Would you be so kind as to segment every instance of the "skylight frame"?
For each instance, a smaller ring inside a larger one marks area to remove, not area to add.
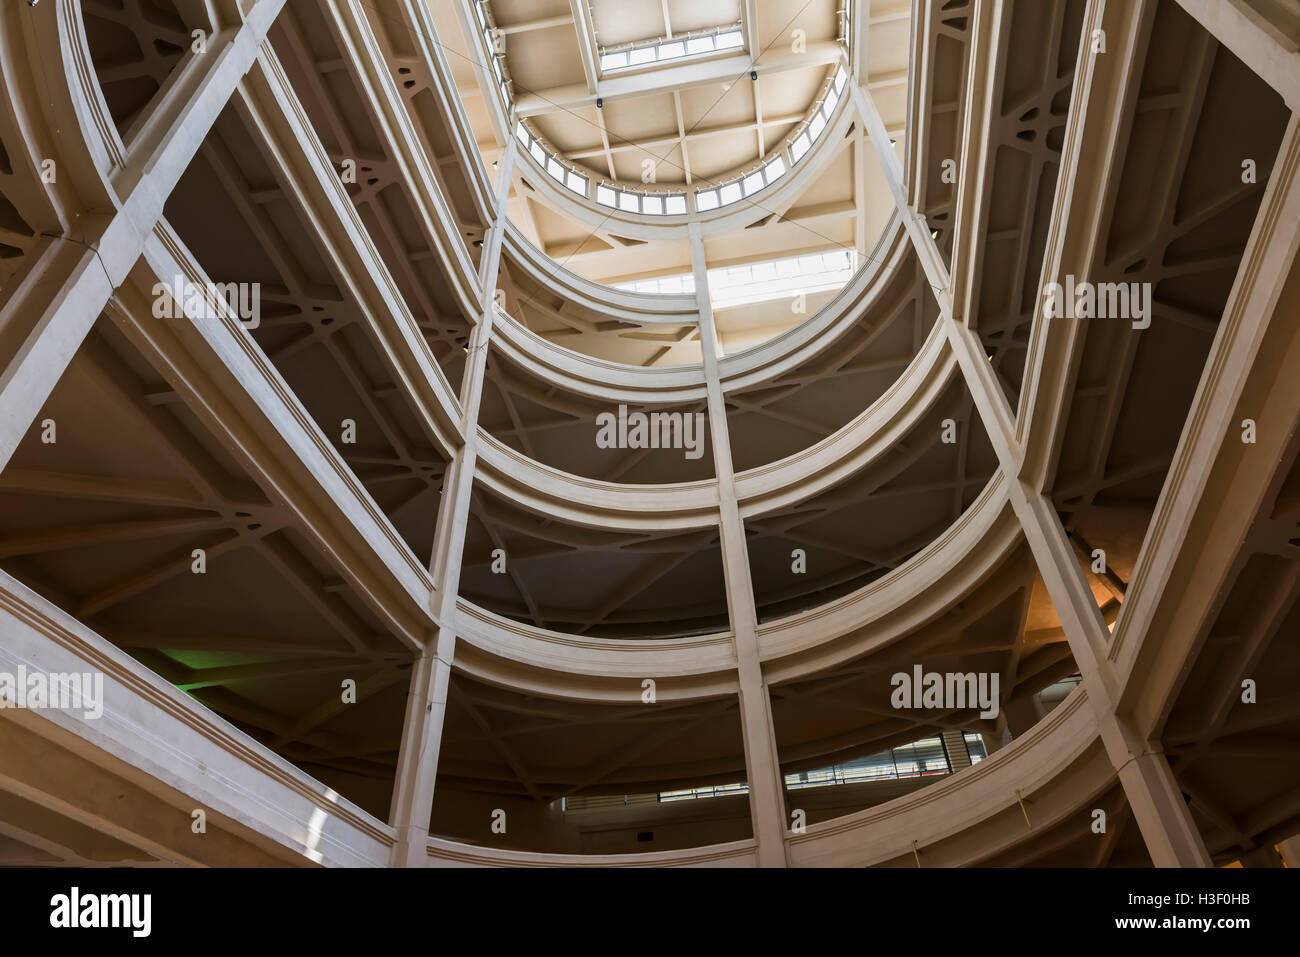
[[[743,19],[721,25],[706,30],[630,42],[597,49],[597,65],[601,75],[623,75],[664,66],[698,62],[711,58],[745,50],[746,44]]]
[[[856,248],[836,247],[828,249],[772,259],[757,260],[730,266],[716,266],[708,269],[711,306],[716,311],[786,299],[799,294],[813,294],[838,291],[850,282],[862,263]],[[691,272],[616,283],[614,288],[643,294],[673,295],[694,294],[694,278]]]

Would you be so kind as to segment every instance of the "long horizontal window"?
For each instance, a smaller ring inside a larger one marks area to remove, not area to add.
[[[936,736],[872,755],[820,769],[785,775],[786,789],[796,789],[887,780],[898,780],[949,774],[951,769],[942,738]]]
[[[730,784],[659,792],[659,801],[668,802],[708,797],[715,797],[749,793],[746,782]]]
[[[865,757],[806,772],[785,775],[785,787],[790,790],[885,780],[900,780],[944,775],[951,772],[951,765],[942,738],[935,736]],[[563,810],[579,810],[653,803],[664,803],[705,798],[748,794],[747,781],[727,784],[678,789],[648,794],[567,798],[563,802]],[[965,742],[972,764],[985,757],[982,741],[977,733],[965,732]]]
[[[851,279],[858,267],[858,256],[856,250],[840,249],[774,260],[712,268],[708,272],[711,304],[714,309],[723,309],[839,289]],[[695,292],[694,275],[686,274],[645,279],[619,284],[615,287],[645,294],[689,295]]]

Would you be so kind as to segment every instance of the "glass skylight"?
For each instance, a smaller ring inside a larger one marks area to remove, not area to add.
[[[612,49],[602,49],[600,56],[601,71],[614,71],[740,48],[745,44],[740,23],[719,27],[713,32],[704,35],[681,37],[669,37],[637,42]]]
[[[849,281],[857,270],[858,256],[855,250],[836,249],[832,251],[710,269],[708,273],[712,307],[719,309],[789,298],[800,293],[809,294],[839,289]],[[693,273],[645,279],[619,284],[615,288],[647,294],[692,294],[695,288]]]
[[[839,289],[851,279],[857,268],[857,251],[840,249],[827,252],[712,269],[708,272],[712,306],[721,309],[787,298],[800,294],[809,294]]]
[[[690,273],[678,275],[637,280],[617,285],[615,288],[646,294],[675,295],[686,295],[693,294],[695,290],[694,276]]]
[[[514,134],[523,149],[551,179],[572,193],[611,209],[650,216],[683,216],[690,212],[685,192],[640,191],[616,185],[597,182],[593,191],[591,178],[573,166],[535,133],[526,121],[517,119]],[[825,131],[842,96],[847,77],[844,67],[840,65],[806,126],[790,142],[788,151],[777,153],[763,165],[742,174],[731,181],[697,188],[695,208],[697,212],[708,212],[731,205],[757,193],[782,177],[810,151],[814,142]],[[638,48],[642,50],[667,51],[671,55],[691,55],[692,46],[707,43],[710,50],[744,44],[739,30],[724,30],[706,36],[660,42],[657,46]],[[477,3],[474,8],[491,52],[494,29],[482,3]],[[501,79],[501,91],[508,105],[509,81],[499,58],[493,56],[492,69]],[[621,51],[620,56],[637,52],[637,60],[646,61],[646,54],[635,51]]]

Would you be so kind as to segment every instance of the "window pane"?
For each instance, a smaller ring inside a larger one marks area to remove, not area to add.
[[[596,201],[600,204],[612,207],[616,205],[616,195],[614,190],[604,185],[598,185],[596,192]]]
[[[666,211],[667,215],[681,215],[687,213],[687,205],[685,195],[672,195],[667,198]]]
[[[639,212],[639,204],[637,195],[629,192],[622,192],[619,197],[619,208],[625,211],[634,212]]]

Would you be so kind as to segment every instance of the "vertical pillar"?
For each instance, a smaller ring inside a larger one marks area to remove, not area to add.
[[[1167,759],[1163,753],[1144,742],[1136,742],[1125,724],[1112,712],[1103,724],[1102,735],[1112,759],[1117,765],[1118,777],[1155,867],[1213,867],[1212,861]],[[1116,761],[1116,755],[1125,751],[1129,754],[1126,761]],[[1128,739],[1128,745],[1107,739],[1122,737]],[[1109,728],[1119,728],[1119,735],[1110,734]]]
[[[710,429],[719,497],[719,516],[725,583],[738,674],[740,710],[753,831],[760,866],[781,867],[786,866],[784,796],[768,689],[760,664],[756,634],[757,618],[743,524],[738,505],[725,408],[718,367],[719,347],[710,298],[703,243],[698,224],[690,225],[692,263],[699,314],[699,325]]]
[[[395,866],[420,866],[427,859],[426,850],[456,637],[455,621],[462,557],[477,459],[477,423],[496,308],[495,294],[506,222],[506,207],[518,142],[510,136],[498,160],[495,217],[485,241],[478,274],[481,281],[480,314],[470,338],[460,395],[461,407],[460,431],[463,441],[445,474],[431,565],[435,588],[433,615],[438,626],[432,640],[413,665],[390,819],[398,835],[392,862]]]

